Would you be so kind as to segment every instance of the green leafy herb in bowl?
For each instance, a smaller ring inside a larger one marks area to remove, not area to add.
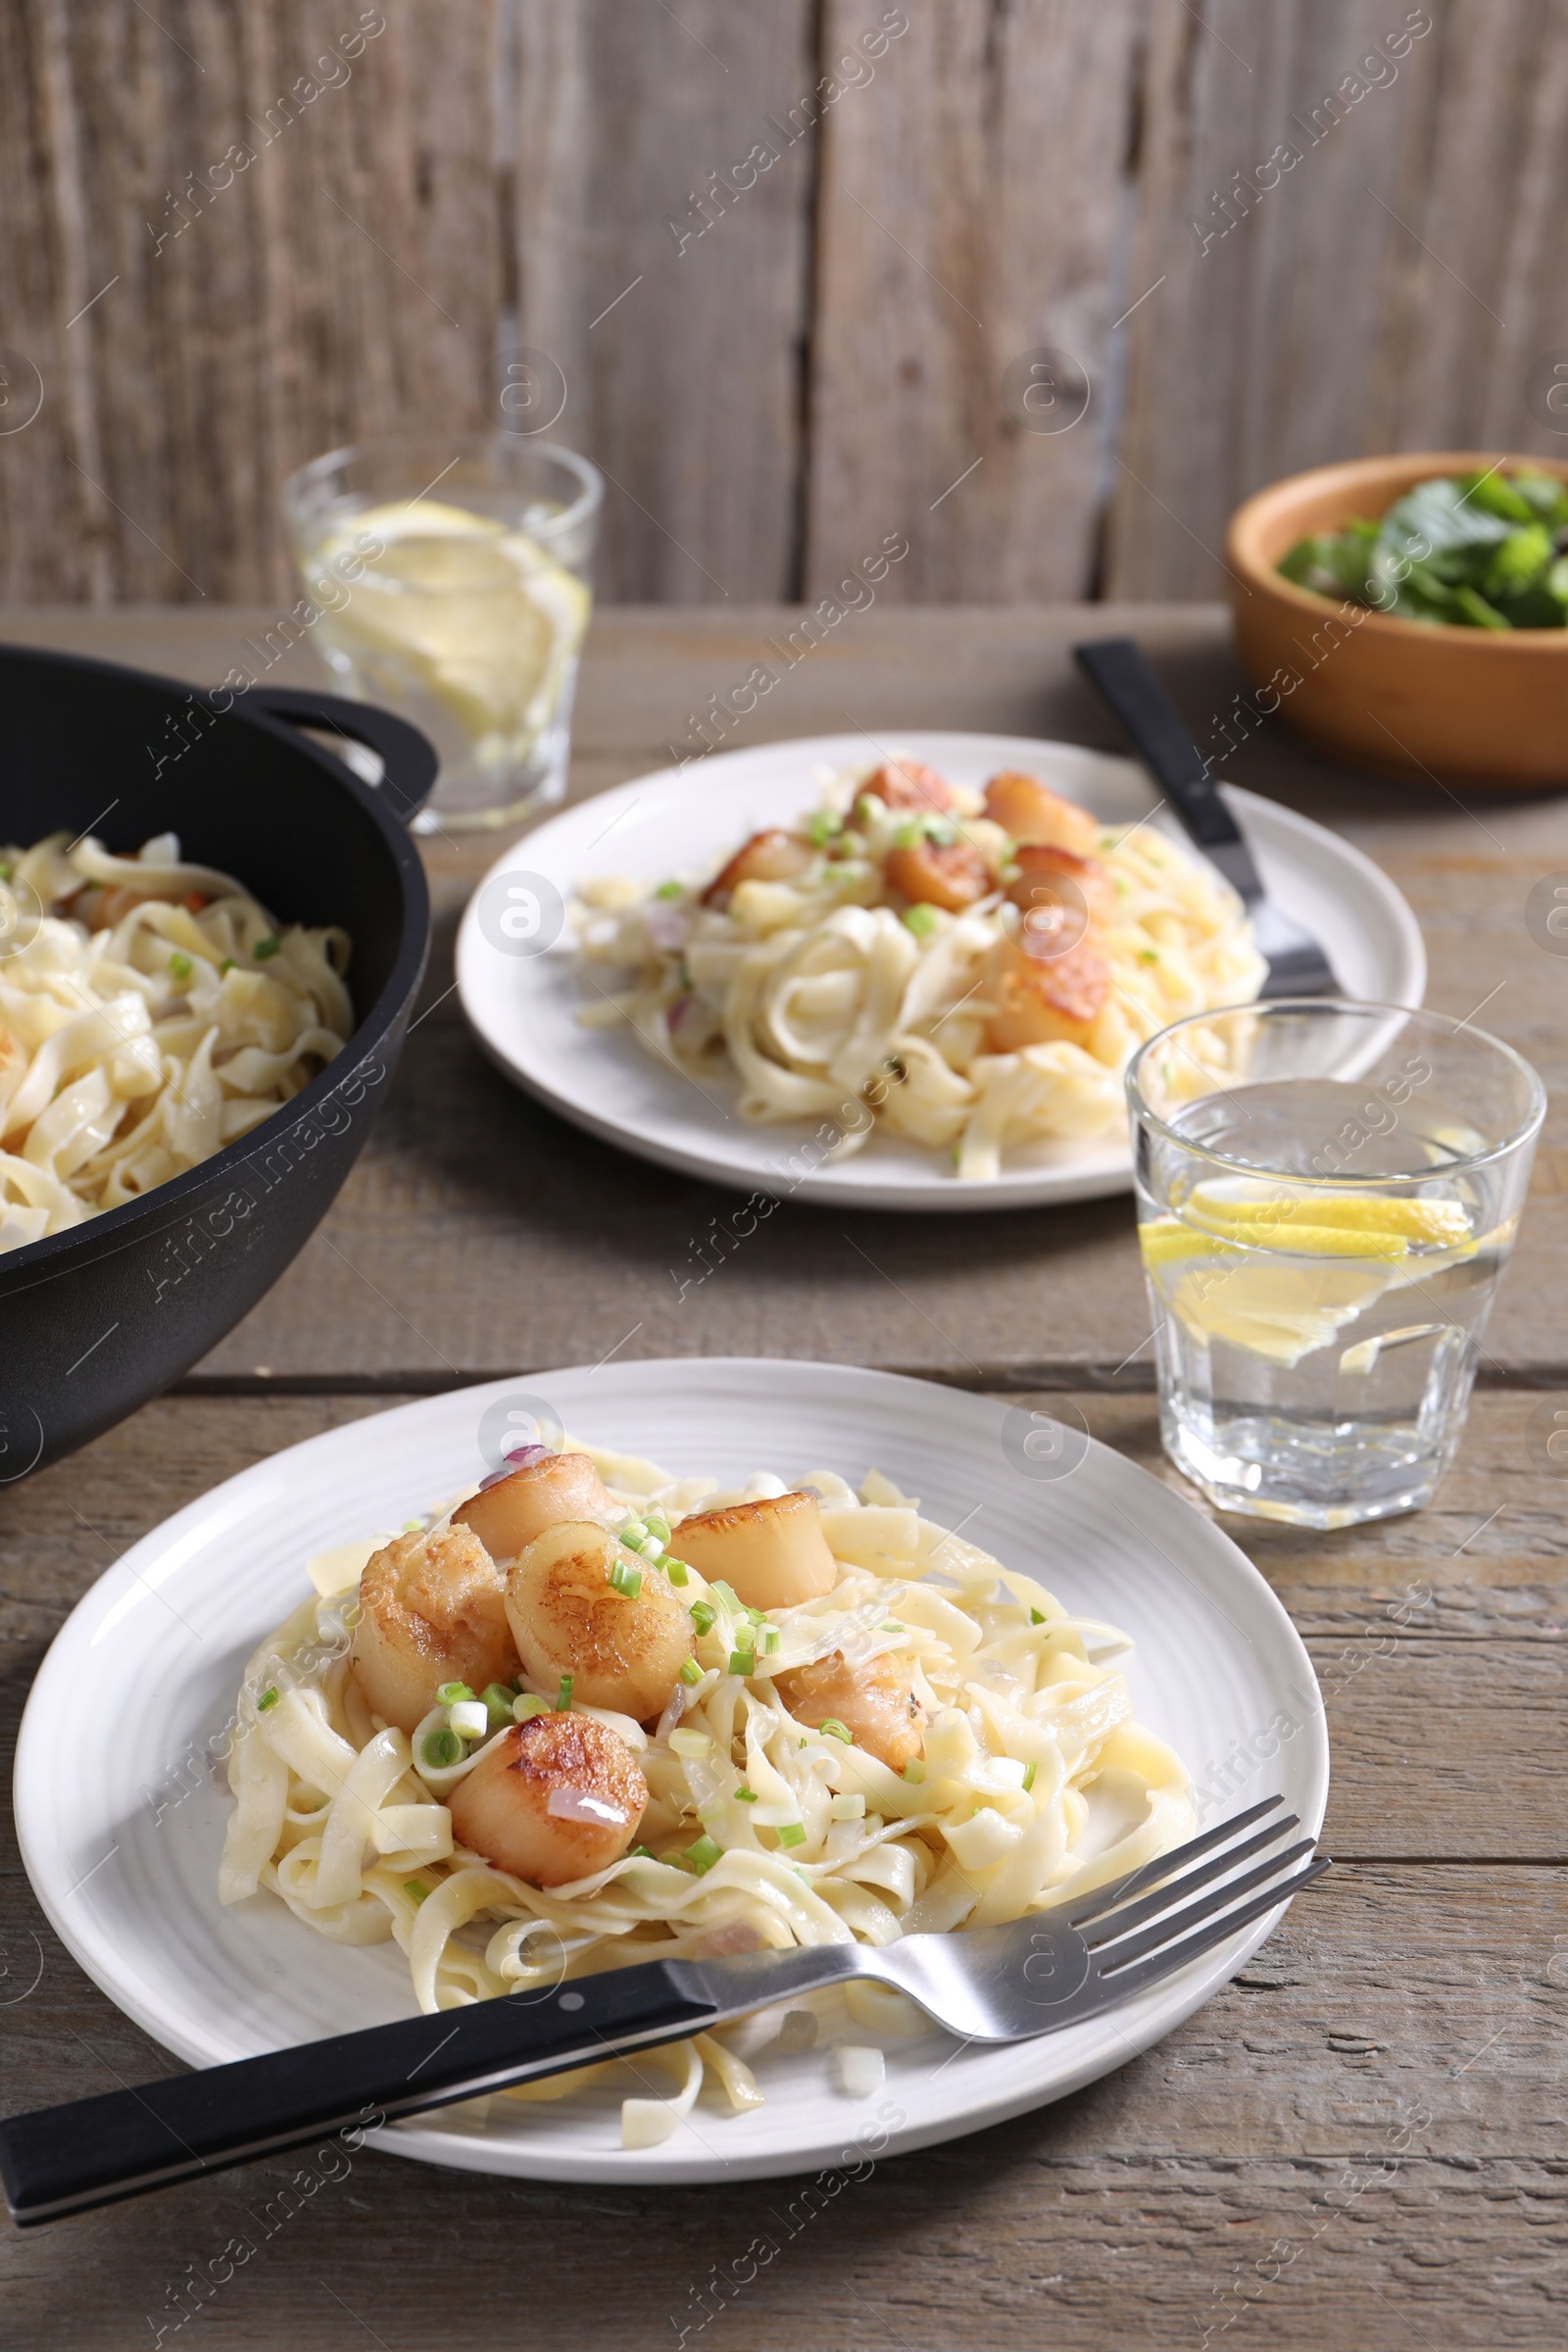
[[[1301,537],[1278,563],[1279,573],[1308,590],[1416,621],[1507,630],[1568,627],[1568,481],[1523,467],[1421,480],[1376,520],[1355,516],[1343,530]]]

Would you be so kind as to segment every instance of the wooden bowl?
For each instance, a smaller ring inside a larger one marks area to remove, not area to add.
[[[1516,465],[1568,477],[1568,461],[1536,457],[1499,460],[1494,451],[1394,454],[1320,467],[1278,481],[1243,504],[1231,520],[1226,543],[1239,653],[1263,701],[1313,746],[1357,766],[1411,779],[1516,790],[1568,787],[1568,629],[1495,630],[1408,620],[1321,597],[1279,574],[1277,562],[1303,535],[1340,529],[1355,516],[1377,517],[1420,480]]]

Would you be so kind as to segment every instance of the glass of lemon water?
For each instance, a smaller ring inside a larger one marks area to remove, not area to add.
[[[1223,1509],[1329,1530],[1420,1507],[1428,1501],[1457,1446],[1497,1279],[1513,1244],[1546,1100],[1540,1078],[1509,1046],[1465,1024],[1397,1006],[1302,999],[1186,1017],[1147,1043],[1128,1067],[1141,1249],[1155,1329],[1162,1439],[1172,1461]]]
[[[296,562],[318,616],[312,635],[347,694],[391,707],[425,731],[441,755],[441,777],[417,829],[506,826],[564,796],[578,656],[591,610],[590,573],[603,492],[602,476],[586,460],[561,446],[504,432],[456,438],[428,432],[391,435],[328,453],[299,470],[285,485],[282,505]]]

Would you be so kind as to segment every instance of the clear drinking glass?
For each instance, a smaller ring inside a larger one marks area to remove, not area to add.
[[[283,487],[283,510],[295,559],[318,616],[313,632],[324,659],[349,696],[387,705],[423,729],[441,754],[441,773],[422,829],[506,826],[564,796],[579,650],[591,609],[590,572],[603,491],[602,477],[587,461],[561,446],[504,433],[458,437],[414,432],[387,436],[327,454],[298,470]]]
[[[1535,1071],[1501,1041],[1438,1015],[1374,1004],[1303,999],[1190,1016],[1147,1042],[1128,1067],[1142,1251],[1155,1324],[1162,1439],[1171,1459],[1221,1508],[1328,1530],[1419,1507],[1429,1500],[1458,1443],[1492,1299],[1517,1229],[1546,1098]]]

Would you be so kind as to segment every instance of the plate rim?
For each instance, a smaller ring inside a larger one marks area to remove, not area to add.
[[[460,921],[455,956],[458,996],[469,1034],[492,1066],[545,1108],[611,1147],[682,1175],[737,1192],[768,1190],[759,1170],[745,1170],[655,1133],[638,1133],[564,1091],[514,1054],[479,1010],[473,974],[479,895],[498,874],[527,868],[530,844],[589,807],[628,806],[684,779],[685,767],[666,764],[556,810],[502,852],[476,883]],[[817,1205],[908,1213],[977,1214],[1028,1207],[1054,1207],[1132,1191],[1132,1155],[1129,1148],[1112,1166],[1006,1172],[963,1186],[934,1175],[909,1183],[854,1181],[820,1170],[788,1181],[785,1197]],[[1358,846],[1299,810],[1235,784],[1218,787],[1240,821],[1276,827],[1321,864],[1325,848],[1382,902],[1394,934],[1401,986],[1380,994],[1419,1009],[1426,996],[1429,969],[1419,922],[1398,885]],[[987,758],[1064,752],[1135,772],[1157,791],[1143,763],[1121,753],[1056,739],[967,730],[923,728],[897,738],[900,748],[935,760],[937,742],[988,748]],[[733,767],[773,755],[795,755],[806,765],[855,742],[850,734],[775,738],[712,755],[702,763],[709,782]]]
[[[310,1448],[327,1455],[362,1432],[438,1412],[459,1396],[471,1401],[515,1393],[518,1375],[413,1399],[311,1435],[231,1474],[146,1532],[93,1582],[57,1631],[34,1678],[18,1731],[12,1802],[21,1855],[30,1886],[57,1936],[94,1984],[161,2046],[199,2068],[223,2062],[200,2036],[181,2036],[177,2019],[116,1981],[111,1933],[74,1930],[63,1908],[75,1886],[61,1895],[49,1846],[34,1832],[47,1829],[48,1747],[42,1723],[54,1699],[53,1684],[71,1675],[70,1652],[164,1553],[178,1553],[202,1516],[249,1486],[261,1490]],[[832,2163],[831,2146],[856,2138],[858,2111],[847,2111],[808,2153],[762,2147],[729,2157],[664,2155],[653,2166],[644,2152],[512,2146],[417,2120],[390,2125],[376,2139],[384,2151],[500,2178],[547,2179],[656,2186],[794,2176]],[[1049,2104],[1118,2069],[1175,2030],[1234,1978],[1279,1925],[1288,1904],[1281,1904],[1232,1939],[1145,1994],[1129,2013],[1140,2021],[1043,2089],[1036,2082],[891,2130],[879,2154],[895,2155],[954,2139]],[[1301,1728],[1309,1797],[1299,1814],[1305,1832],[1320,1835],[1330,1784],[1331,1758],[1321,1689],[1301,1635],[1267,1578],[1218,1522],[1114,1447],[1091,1438],[1091,1451],[1108,1458],[1150,1508],[1187,1510],[1206,1532],[1203,1540],[1294,1656],[1294,1670],[1318,1703]],[[612,1374],[644,1381],[694,1367],[767,1383],[781,1368],[847,1391],[930,1392],[1004,1411],[1003,1399],[922,1377],[811,1359],[715,1355],[637,1359],[625,1366],[559,1366],[521,1375],[543,1386]]]

